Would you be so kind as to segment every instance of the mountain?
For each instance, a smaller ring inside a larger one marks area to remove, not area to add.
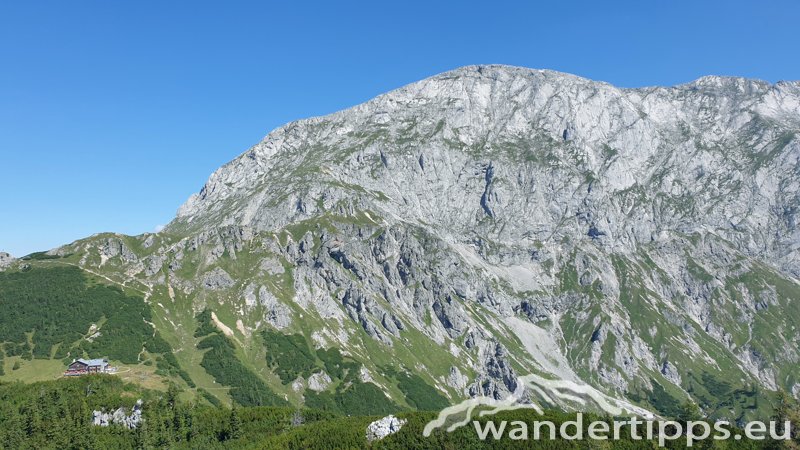
[[[435,409],[477,394],[502,398],[517,388],[517,376],[534,374],[587,383],[602,392],[669,415],[690,398],[712,416],[738,418],[765,412],[764,394],[781,389],[800,397],[800,216],[800,82],[769,82],[711,75],[680,86],[626,89],[557,72],[502,66],[469,66],[414,83],[342,112],[287,124],[215,172],[160,233],[132,236],[105,233],[14,261],[0,275],[0,298],[22,312],[0,320],[0,341],[5,341],[6,366],[23,357],[28,365],[83,356],[107,356],[159,379],[172,379],[210,400],[248,404],[300,404],[345,412],[384,413],[402,408]]]

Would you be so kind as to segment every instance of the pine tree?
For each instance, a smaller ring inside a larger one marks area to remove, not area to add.
[[[701,420],[703,416],[702,411],[697,404],[690,400],[685,401],[680,408],[680,411],[676,417],[679,422],[685,423],[691,421],[696,421]]]
[[[41,416],[37,406],[36,402],[30,401],[23,407],[23,414],[25,418],[25,431],[28,437],[32,437],[40,432],[42,423],[41,422]]]
[[[166,399],[167,405],[170,410],[174,410],[177,403],[177,399],[180,392],[176,384],[171,382],[168,387]]]
[[[185,407],[186,406],[178,405],[173,410],[172,423],[172,427],[174,432],[175,440],[180,442],[187,439],[187,418],[189,414]]]
[[[238,409],[235,403],[234,403],[231,410],[228,431],[227,435],[227,439],[239,439],[241,436],[241,420],[238,413]]]

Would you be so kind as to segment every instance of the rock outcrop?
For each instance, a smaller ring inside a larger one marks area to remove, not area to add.
[[[398,432],[407,421],[404,419],[400,419],[392,415],[390,415],[373,422],[368,425],[366,431],[366,437],[367,441],[371,442],[382,439],[390,435]]]
[[[0,252],[0,270],[10,265],[16,260],[13,256],[8,253],[2,252]]]
[[[113,424],[122,426],[129,429],[136,429],[142,422],[142,401],[138,400],[129,413],[127,409],[122,407],[118,408],[112,412],[105,412],[101,410],[94,410],[92,413],[92,425],[105,427]]]

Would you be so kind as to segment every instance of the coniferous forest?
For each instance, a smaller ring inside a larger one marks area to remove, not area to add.
[[[590,448],[625,449],[654,448],[656,442],[638,441],[628,438],[621,441],[513,441],[508,439],[480,441],[472,427],[462,427],[451,433],[437,430],[428,438],[423,437],[422,430],[436,413],[402,411],[397,416],[408,421],[400,432],[369,444],[364,436],[368,424],[381,416],[349,416],[317,410],[286,407],[242,406],[236,404],[231,408],[211,405],[201,397],[189,401],[179,400],[179,390],[172,384],[166,392],[145,390],[137,386],[124,383],[114,376],[94,375],[77,378],[27,384],[7,383],[0,385],[0,449],[154,449],[158,448],[197,449],[251,448],[255,449],[408,448],[433,449],[504,448],[541,448],[545,449]],[[129,429],[120,425],[92,426],[93,411],[112,411],[121,407],[129,411],[140,398],[143,403],[143,420],[137,428]],[[797,448],[797,442],[709,441],[695,443],[695,448],[762,449]],[[557,424],[573,418],[569,413],[547,412],[542,416],[530,411],[511,411],[492,416],[496,420],[520,420],[532,423],[536,420],[550,420]],[[798,405],[785,395],[776,410],[776,418],[800,424]],[[685,448],[685,441],[679,440],[667,443],[667,448]],[[688,416],[678,420],[691,420]]]

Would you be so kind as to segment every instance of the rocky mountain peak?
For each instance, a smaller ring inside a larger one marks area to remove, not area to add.
[[[211,308],[213,324],[238,344],[253,345],[252,332],[267,329],[300,334],[320,348],[340,348],[364,364],[358,378],[365,383],[398,381],[369,362],[376,347],[403,360],[403,366],[454,397],[482,395],[500,398],[517,389],[519,371],[538,371],[562,379],[588,382],[601,391],[647,400],[659,385],[681,398],[718,376],[739,392],[757,386],[800,393],[798,362],[800,275],[800,93],[797,83],[770,83],[731,77],[706,77],[680,86],[625,89],[558,72],[492,65],[464,67],[411,84],[344,111],[286,124],[213,174],[199,193],[192,196],[162,233],[124,244],[124,236],[100,236],[62,252],[94,271],[113,267],[150,289],[151,302],[168,311],[178,298],[190,299],[196,312]],[[292,380],[293,390],[317,388],[322,373]]]
[[[344,111],[288,124],[213,174],[206,185],[183,206],[172,226],[242,224],[268,231],[319,212],[347,197],[359,208],[376,211],[386,220],[431,224],[447,230],[482,230],[500,239],[542,238],[559,234],[586,235],[631,248],[672,230],[686,232],[711,227],[727,235],[739,223],[762,219],[759,226],[780,227],[781,220],[772,213],[777,204],[792,204],[798,199],[792,172],[799,148],[796,135],[799,97],[791,88],[779,90],[765,82],[729,77],[704,77],[692,83],[672,88],[622,89],[560,72],[492,65],[464,67],[411,84]],[[687,215],[682,198],[708,199],[708,181],[720,192],[727,192],[717,209],[703,203]],[[778,240],[772,232],[758,238],[762,243],[740,244],[750,252],[764,253]],[[763,189],[769,189],[773,205],[757,200]],[[633,192],[639,192],[649,200],[627,204]],[[661,206],[653,217],[652,204],[660,195]],[[539,218],[533,229],[529,229],[531,215]],[[648,209],[631,215],[630,207]]]

